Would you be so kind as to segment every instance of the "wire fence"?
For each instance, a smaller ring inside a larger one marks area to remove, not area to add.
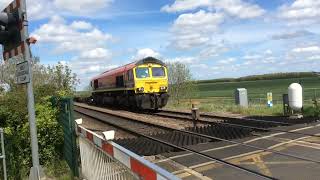
[[[274,92],[270,91],[266,91],[263,93],[254,93],[250,92],[250,89],[248,89],[248,99],[249,105],[267,105],[268,102],[267,93],[271,92],[272,94],[272,101],[273,105],[283,105],[283,95],[287,92],[280,92],[278,91]],[[230,93],[229,92],[228,96],[220,97],[222,96],[210,96],[198,98],[194,97],[190,99],[185,99],[180,102],[190,103],[196,101],[206,104],[211,104],[213,103],[223,105],[235,105],[235,98],[234,94]],[[306,105],[310,105],[314,104],[315,101],[320,101],[320,88],[305,88],[303,91],[303,96],[304,104]]]

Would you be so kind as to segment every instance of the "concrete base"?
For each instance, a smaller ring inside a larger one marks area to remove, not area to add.
[[[41,166],[37,166],[39,167],[31,167],[30,171],[29,180],[43,180],[45,179],[45,175],[43,170]]]
[[[289,115],[289,119],[299,119],[303,118],[303,115],[301,114],[295,114],[290,116]]]

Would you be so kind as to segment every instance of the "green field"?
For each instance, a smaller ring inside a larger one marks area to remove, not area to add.
[[[197,83],[198,91],[195,95],[201,99],[205,98],[218,98],[220,97],[233,99],[234,95],[235,88],[246,88],[248,91],[248,96],[250,100],[265,99],[268,92],[273,92],[273,99],[276,101],[282,101],[282,94],[287,93],[288,86],[292,83],[297,82],[302,84],[304,92],[304,99],[307,100],[314,98],[314,96],[320,96],[320,78],[316,77],[310,77],[306,78],[281,79],[269,80],[246,81],[238,82],[229,82],[207,83]]]
[[[288,88],[291,83],[301,83],[303,87],[304,99],[305,105],[312,105],[314,97],[320,98],[320,78],[316,77],[305,77],[303,78],[277,79],[271,80],[257,80],[251,81],[229,82],[219,82],[201,81],[197,83],[197,90],[192,98],[180,101],[178,106],[176,103],[170,102],[168,106],[170,108],[184,109],[189,108],[192,101],[196,101],[200,102],[200,109],[204,111],[225,112],[231,112],[252,115],[267,115],[282,114],[282,94],[287,93]],[[236,88],[246,88],[248,91],[249,105],[250,105],[249,109],[243,109],[236,106],[235,107],[234,92]],[[274,108],[267,108],[267,92],[273,92],[273,98]]]

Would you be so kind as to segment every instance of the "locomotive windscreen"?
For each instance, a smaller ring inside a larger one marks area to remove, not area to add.
[[[163,67],[153,67],[152,69],[152,73],[153,77],[164,77],[165,76],[165,72]]]

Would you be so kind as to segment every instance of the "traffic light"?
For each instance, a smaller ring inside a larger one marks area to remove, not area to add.
[[[4,48],[4,52],[9,51],[19,46],[20,45],[22,40],[21,37],[20,28],[21,30],[21,24],[19,20],[19,15],[17,10],[16,12],[10,13],[4,13],[6,12],[0,13],[0,44],[2,44]]]

